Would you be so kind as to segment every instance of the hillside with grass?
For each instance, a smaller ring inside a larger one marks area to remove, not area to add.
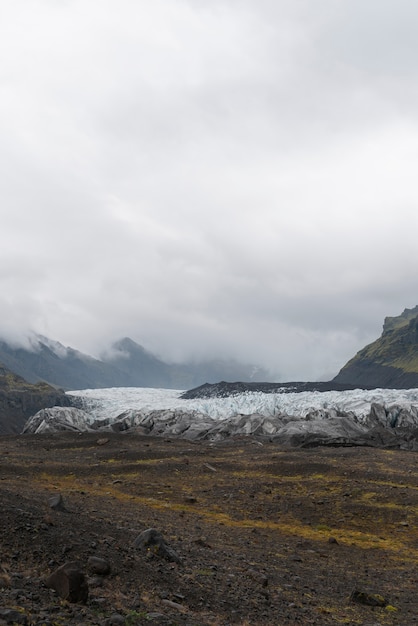
[[[54,388],[46,383],[42,382],[35,384],[28,383],[25,379],[15,374],[1,364],[0,365],[0,434],[20,433],[27,419],[32,415],[41,409],[54,406],[70,406],[70,400],[62,390]]]
[[[400,388],[407,388],[418,387],[418,306],[411,309],[405,309],[401,315],[394,317],[387,317],[384,322],[383,331],[381,337],[358,352],[341,370],[333,382],[371,387]]]

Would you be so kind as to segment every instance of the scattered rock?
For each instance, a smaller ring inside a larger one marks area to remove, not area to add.
[[[213,472],[215,472],[218,470],[208,463],[204,463],[204,466],[208,469]]]
[[[50,508],[56,511],[67,512],[62,495],[58,493],[58,495],[51,496],[48,500],[48,504]]]
[[[4,624],[11,625],[27,625],[28,621],[26,615],[14,609],[4,608],[0,610],[0,623],[4,622]]]
[[[105,576],[110,574],[111,568],[109,561],[105,559],[94,556],[90,556],[88,560],[87,565],[89,572],[96,575]]]
[[[9,587],[11,583],[10,575],[9,574],[4,567],[0,566],[0,587]]]
[[[148,554],[156,555],[169,561],[179,563],[181,562],[180,558],[172,548],[166,544],[160,532],[153,527],[142,532],[134,541],[134,547],[147,551]]]
[[[46,586],[56,591],[61,598],[69,601],[70,602],[80,602],[85,603],[88,598],[88,585],[83,572],[79,568],[77,564],[72,562],[68,562],[57,569],[46,579]]]
[[[359,590],[355,590],[351,593],[350,600],[358,604],[376,607],[384,607],[388,604],[382,595],[378,594],[370,594]]]
[[[253,569],[249,569],[247,573],[249,577],[253,580],[257,582],[263,587],[267,587],[268,585],[268,577],[264,574],[257,571]]]
[[[212,549],[212,546],[207,542],[205,538],[201,537],[194,541],[195,544],[202,547]]]
[[[93,577],[89,577],[87,582],[88,582],[89,589],[103,587],[103,577],[99,575]]]
[[[171,601],[167,599],[163,599],[161,603],[168,607],[176,610],[182,613],[186,613],[187,612],[187,608],[183,606],[183,605],[176,602]]]
[[[124,617],[120,614],[116,613],[110,616],[104,623],[105,626],[125,626],[126,621]]]

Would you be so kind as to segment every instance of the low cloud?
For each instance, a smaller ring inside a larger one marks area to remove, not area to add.
[[[389,2],[318,2],[252,2],[132,2],[69,1],[56,6],[41,0],[33,4],[5,6],[0,31],[0,162],[2,181],[0,252],[0,332],[6,338],[24,342],[32,330],[97,356],[117,338],[128,335],[164,358],[175,360],[221,356],[238,358],[270,368],[281,380],[331,377],[357,350],[380,335],[383,318],[416,305],[417,279],[416,145],[418,137],[416,71],[415,3],[404,0],[395,12]]]

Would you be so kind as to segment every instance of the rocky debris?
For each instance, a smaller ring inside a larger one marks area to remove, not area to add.
[[[330,626],[338,622],[354,624],[389,623],[411,626],[416,620],[414,530],[416,526],[416,454],[361,448],[282,449],[267,440],[260,446],[247,437],[209,442],[186,442],[173,438],[155,438],[109,434],[108,446],[97,447],[97,433],[84,434],[58,433],[52,435],[0,438],[0,524],[1,566],[9,578],[1,589],[1,607],[19,611],[30,626],[102,626],[106,624],[184,626],[230,625],[249,623],[261,626],[307,624]],[[67,561],[75,562],[88,578],[89,595],[86,604],[66,601],[44,585],[45,575]],[[182,559],[182,567],[143,548],[137,550],[132,545],[140,530],[156,528]],[[45,526],[45,489],[57,485],[73,515],[51,512],[55,525]],[[395,607],[366,605],[348,599],[352,588],[393,599]],[[112,566],[112,577],[101,576],[90,569],[93,557],[107,561]],[[184,502],[188,494],[197,498],[198,504]],[[64,556],[64,546],[69,548],[71,556]],[[218,471],[209,472],[206,462]],[[186,454],[189,464],[181,463]],[[339,544],[329,543],[332,536]],[[114,485],[115,476],[122,480]]]
[[[45,583],[48,588],[54,589],[61,598],[70,602],[79,603],[79,602],[84,603],[88,600],[88,585],[84,574],[76,563],[68,562],[58,568],[46,579]]]
[[[140,533],[133,543],[134,547],[146,551],[148,555],[156,555],[168,561],[173,562],[180,563],[181,559],[177,554],[174,549],[167,545],[161,533],[157,529],[151,528]]]
[[[7,625],[27,625],[28,621],[26,615],[14,609],[8,608],[0,608],[0,626]]]

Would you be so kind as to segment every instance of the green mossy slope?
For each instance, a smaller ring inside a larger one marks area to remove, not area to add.
[[[406,309],[399,317],[386,317],[381,337],[361,350],[345,365],[334,379],[335,382],[365,386],[404,388],[418,387],[418,306],[413,309]]]

